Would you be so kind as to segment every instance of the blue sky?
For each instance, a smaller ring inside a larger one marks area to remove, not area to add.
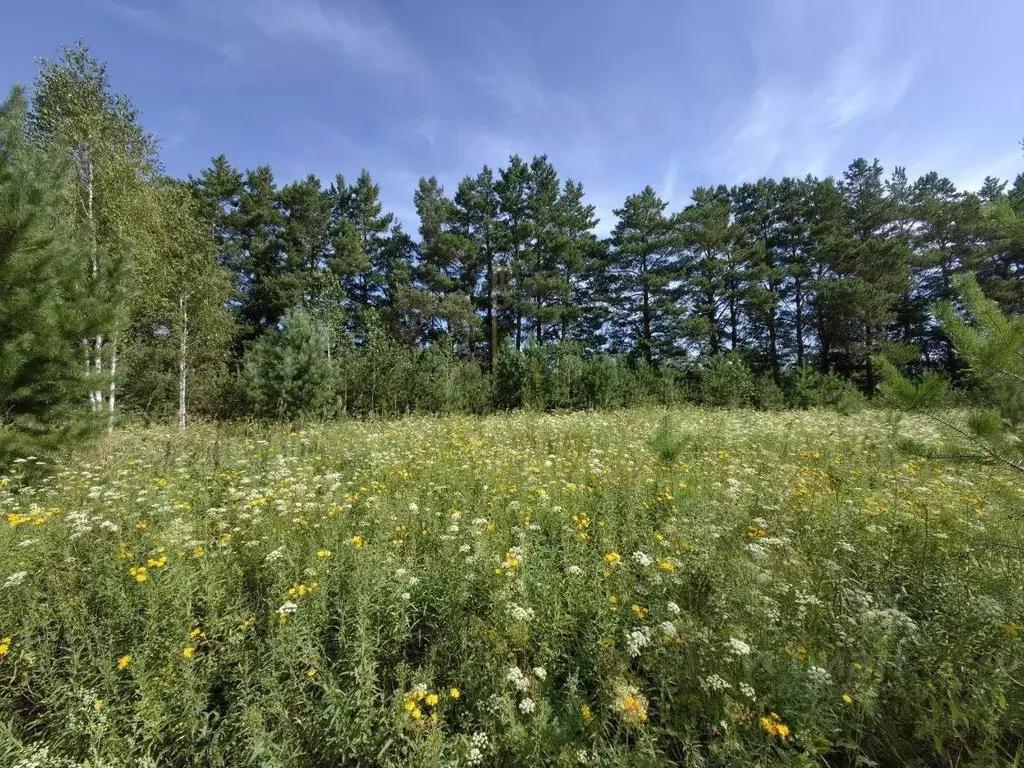
[[[269,162],[282,182],[313,172],[329,181],[338,170],[352,178],[366,166],[382,186],[383,201],[415,231],[412,194],[418,176],[436,174],[451,192],[461,176],[504,163],[510,153],[547,153],[562,176],[581,180],[609,230],[613,211],[626,195],[650,184],[679,209],[696,185],[737,182],[765,175],[839,174],[854,156],[878,157],[887,168],[904,164],[912,178],[932,168],[971,189],[988,174],[1011,178],[1023,169],[1024,99],[1020,86],[1019,48],[1024,19],[1023,0],[593,0],[589,2],[449,0],[36,0],[8,8],[0,64],[3,82],[30,82],[37,57],[55,55],[58,45],[82,37],[108,65],[115,88],[135,100],[147,128],[160,137],[166,170],[179,176],[197,172],[221,151],[242,169]]]

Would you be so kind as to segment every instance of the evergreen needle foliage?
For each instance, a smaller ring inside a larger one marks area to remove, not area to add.
[[[68,182],[67,166],[32,147],[26,139],[26,103],[22,91],[16,88],[0,109],[0,345],[0,471],[14,458],[38,457],[71,445],[88,434],[95,424],[85,411],[91,384],[83,341],[92,333],[101,317],[85,283],[86,251],[63,216],[61,197]]]
[[[972,396],[970,407],[965,411],[949,411],[950,392],[946,381],[933,374],[927,375],[918,383],[913,383],[901,374],[888,359],[879,359],[885,379],[881,389],[892,402],[906,409],[925,412],[961,439],[949,450],[958,457],[997,461],[1024,473],[1024,316],[1007,318],[1000,310],[997,304],[984,296],[976,280],[968,276],[961,276],[954,281],[963,305],[963,313],[958,313],[955,304],[945,303],[936,306],[936,316],[963,364]]]

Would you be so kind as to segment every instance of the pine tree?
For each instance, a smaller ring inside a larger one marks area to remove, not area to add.
[[[943,456],[995,462],[1024,473],[1024,317],[1006,317],[996,302],[984,296],[975,278],[967,273],[953,278],[954,288],[964,308],[961,315],[952,302],[939,303],[933,308],[943,331],[950,339],[957,355],[965,366],[976,404],[964,415],[962,411],[948,411],[948,390],[946,381],[934,375],[927,375],[917,384],[907,380],[887,358],[881,356],[876,361],[883,374],[883,392],[890,402],[910,410],[922,412],[950,431],[959,440],[953,446],[943,448]],[[935,451],[918,442],[904,438],[903,447],[922,455],[933,455]]]
[[[487,351],[485,359],[489,371],[496,371],[501,338],[499,323],[499,307],[503,301],[501,280],[502,276],[498,252],[498,200],[492,170],[485,166],[476,177],[466,177],[460,182],[454,198],[456,230],[472,244],[476,254],[476,260],[472,274],[472,284],[478,287],[474,296],[477,312],[483,316]]]
[[[510,158],[508,167],[500,171],[494,188],[497,204],[496,250],[501,254],[495,265],[495,280],[501,288],[500,295],[503,300],[499,307],[499,322],[505,326],[513,339],[517,350],[522,349],[524,338],[524,317],[529,311],[529,298],[524,281],[527,275],[531,258],[527,252],[533,235],[533,229],[529,201],[531,179],[530,168],[517,154]]]
[[[723,353],[727,339],[729,351],[737,349],[740,343],[741,263],[737,241],[739,232],[732,222],[732,203],[726,186],[714,188],[697,188],[693,193],[693,201],[682,213],[682,223],[686,246],[690,254],[685,272],[685,284],[681,292],[690,308],[689,335],[703,351],[711,355]]]
[[[626,350],[648,364],[671,353],[676,339],[675,317],[677,313],[670,286],[679,269],[680,236],[674,219],[665,215],[667,204],[648,186],[638,194],[628,196],[622,208],[613,211],[618,218],[609,243],[609,251],[601,279],[601,297],[609,312],[609,327],[614,347]]]
[[[413,201],[420,219],[418,255],[415,271],[415,287],[408,288],[406,303],[414,307],[419,320],[414,323],[420,330],[413,337],[420,342],[436,342],[444,338],[464,341],[469,355],[478,336],[480,324],[473,305],[473,296],[477,279],[477,250],[474,243],[459,227],[457,206],[445,196],[444,190],[435,177],[420,180]]]
[[[16,88],[0,109],[0,297],[0,437],[0,472],[15,458],[44,455],[71,446],[98,425],[88,408],[88,395],[93,385],[92,374],[83,364],[87,353],[81,340],[92,337],[107,319],[88,279],[90,243],[79,236],[61,201],[69,179],[69,162],[60,163],[61,154],[33,149],[26,140],[27,108],[22,90]]]
[[[288,420],[304,416],[325,417],[333,414],[337,384],[336,369],[327,354],[329,340],[323,330],[306,311],[298,309],[281,318],[281,328],[268,331],[246,351],[242,373],[242,380],[251,410],[259,415]]]

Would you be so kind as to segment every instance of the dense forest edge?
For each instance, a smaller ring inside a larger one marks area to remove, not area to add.
[[[855,159],[839,178],[786,178],[695,189],[683,210],[673,211],[650,186],[624,199],[606,238],[578,180],[561,179],[549,157],[510,157],[504,168],[484,167],[447,192],[435,178],[421,178],[413,197],[420,225],[413,236],[380,203],[380,189],[368,170],[326,182],[313,175],[281,185],[268,165],[242,172],[221,155],[188,179],[170,178],[161,167],[158,140],[147,132],[130,98],[114,91],[104,65],[80,42],[41,62],[31,89],[14,88],[0,117],[0,462],[65,446],[101,426],[125,422],[247,417],[283,419],[486,412],[502,409],[596,409],[644,403],[856,410],[879,392],[882,375],[940,379],[956,401],[967,367],[936,307],[960,311],[964,278],[1004,316],[1019,316],[1024,302],[1024,172],[1011,182],[989,177],[979,190],[962,190],[934,171],[912,181],[900,166],[887,175],[878,160]]]

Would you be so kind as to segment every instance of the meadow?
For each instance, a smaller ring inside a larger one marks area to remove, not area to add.
[[[660,411],[432,418],[290,427],[251,425],[121,429],[45,475],[27,461],[0,483],[0,760],[4,766],[746,766],[1024,766],[1024,511],[1020,480],[997,466],[914,459],[893,449],[896,417],[886,411],[767,413],[692,409]],[[898,430],[939,447],[945,437],[926,422],[903,419]]]

